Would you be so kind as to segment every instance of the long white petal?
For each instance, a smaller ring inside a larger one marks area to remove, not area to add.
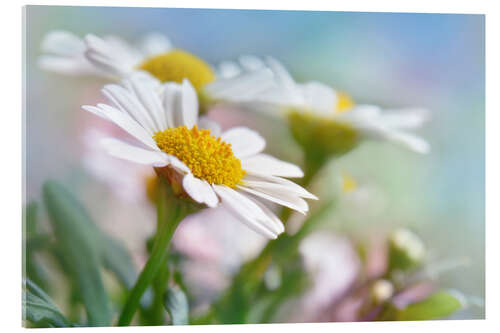
[[[245,127],[234,127],[227,131],[222,134],[221,138],[226,142],[231,144],[234,155],[239,158],[243,158],[257,154],[263,151],[266,145],[265,139],[256,132]]]
[[[278,230],[275,225],[259,206],[242,194],[226,186],[214,185],[214,190],[221,198],[222,205],[239,218],[244,223],[255,231],[269,238],[276,238],[278,234]]]
[[[285,162],[266,154],[258,154],[253,156],[241,159],[243,169],[249,171],[253,173],[265,175],[287,177],[303,177],[303,173],[301,169],[297,166],[291,163]]]
[[[162,152],[143,149],[113,138],[106,138],[101,140],[101,143],[107,152],[112,155],[119,158],[142,164],[155,166],[156,167],[162,167],[168,164],[168,159],[166,154]]]
[[[183,125],[183,119],[178,117],[181,115],[182,107],[182,98],[181,100],[182,90],[181,85],[173,82],[168,82],[163,85],[164,88],[163,93],[163,107],[165,111],[165,115],[168,127],[173,128],[178,127]]]
[[[131,90],[119,85],[113,84],[107,85],[101,90],[108,100],[125,113],[127,114],[143,127],[151,136],[159,130],[149,113],[146,110],[142,104]],[[124,79],[124,83],[129,85],[130,84]]]
[[[133,119],[128,115],[113,107],[104,104],[100,104],[96,107],[92,106],[82,106],[83,109],[90,112],[95,114],[100,117],[114,123],[144,144],[154,150],[160,151],[156,143],[148,132]]]
[[[259,190],[260,189],[284,192],[285,193],[292,193],[298,196],[305,198],[317,200],[318,198],[300,186],[288,180],[276,177],[272,177],[283,181],[279,183],[270,181],[268,179],[252,180],[251,175],[245,175],[245,177],[243,180],[243,184],[248,187]]]
[[[269,218],[274,224],[278,233],[281,233],[285,231],[285,228],[281,220],[266,206],[258,200],[247,196],[248,199],[252,200],[256,204],[267,214]]]
[[[156,126],[156,130],[159,131],[166,129],[167,127],[165,115],[157,89],[159,88],[160,82],[155,78],[144,72],[136,72],[125,81],[125,83],[130,83],[130,87],[134,92],[137,98],[147,111]]]
[[[198,116],[198,103],[197,94],[194,88],[188,79],[184,79],[182,83],[182,109],[177,111],[183,112],[182,113],[183,124],[187,126],[190,130],[197,122]]]
[[[295,195],[274,189],[273,190],[260,188],[261,189],[253,189],[245,186],[237,185],[238,189],[245,191],[254,195],[273,202],[287,207],[295,210],[304,214],[308,211],[308,205],[306,201],[299,197]]]

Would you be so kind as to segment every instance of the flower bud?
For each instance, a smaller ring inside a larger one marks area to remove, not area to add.
[[[407,229],[401,228],[392,233],[389,239],[389,271],[398,270],[408,270],[416,267],[423,261],[425,254],[425,248],[421,239],[413,232]]]

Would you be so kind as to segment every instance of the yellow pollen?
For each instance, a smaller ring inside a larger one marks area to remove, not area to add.
[[[234,188],[241,180],[246,172],[242,169],[240,160],[234,156],[231,145],[210,134],[210,130],[206,129],[201,130],[195,125],[191,130],[185,126],[167,129],[156,133],[153,137],[161,150],[167,154],[175,156],[189,167],[195,177],[205,180],[211,184],[225,185]]]
[[[335,113],[341,113],[349,111],[354,105],[354,102],[349,95],[346,94],[341,92],[337,92],[337,96],[338,98]]]
[[[342,191],[345,193],[350,193],[356,190],[357,188],[357,184],[354,178],[349,174],[345,172],[344,172],[342,176]]]
[[[182,50],[175,50],[155,56],[146,60],[137,68],[147,71],[158,79],[163,82],[171,81],[179,83],[182,83],[183,79],[188,79],[197,91],[199,92],[204,85],[211,82],[215,79],[215,75],[209,65],[201,59],[190,53]]]

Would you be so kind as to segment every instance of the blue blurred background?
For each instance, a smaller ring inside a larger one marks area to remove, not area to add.
[[[49,30],[68,30],[81,36],[91,32],[98,35],[115,34],[132,41],[151,31],[158,31],[168,35],[174,45],[187,50],[214,64],[222,60],[235,58],[242,54],[271,55],[283,61],[298,80],[318,80],[349,93],[355,101],[393,107],[420,106],[432,110],[432,121],[419,133],[431,143],[432,151],[429,155],[421,156],[384,143],[368,143],[334,163],[328,170],[348,170],[360,184],[367,183],[378,188],[384,196],[385,208],[367,219],[346,215],[338,216],[345,232],[357,235],[404,225],[414,228],[424,239],[430,251],[439,259],[468,258],[470,264],[442,275],[442,285],[459,290],[469,296],[484,298],[484,155],[485,60],[484,15],[470,15],[326,12],[288,11],[123,8],[28,6],[26,16],[27,49],[26,180],[27,199],[39,198],[41,183],[48,177],[62,179],[75,188],[94,186],[92,180],[82,170],[80,159],[82,148],[80,136],[86,121],[79,106],[102,100],[98,92],[104,81],[90,78],[70,78],[41,71],[36,65],[41,39]],[[300,160],[296,148],[280,150],[279,146],[292,145],[284,130],[275,130],[277,124],[266,122],[261,131],[272,143],[269,149],[287,160]],[[484,318],[484,308],[473,307],[457,316],[463,318]],[[94,205],[91,212],[98,216],[105,210]],[[91,203],[97,201],[95,197],[86,199]]]

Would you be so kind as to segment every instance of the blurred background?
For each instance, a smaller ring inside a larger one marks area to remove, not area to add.
[[[26,155],[26,200],[39,199],[41,186],[48,177],[58,179],[79,195],[98,224],[125,242],[132,253],[144,253],[143,240],[154,231],[154,211],[135,201],[133,205],[84,167],[88,149],[85,144],[86,128],[99,121],[80,109],[82,104],[93,104],[104,100],[98,91],[105,82],[95,78],[78,78],[43,72],[37,66],[41,39],[50,30],[68,30],[80,36],[90,33],[98,35],[115,34],[134,42],[147,32],[156,31],[166,34],[175,46],[190,51],[212,64],[246,54],[274,56],[285,64],[298,81],[319,80],[348,93],[359,103],[373,103],[392,108],[411,106],[429,108],[433,119],[418,133],[431,143],[432,151],[427,155],[419,155],[387,143],[369,142],[330,164],[324,174],[327,179],[317,190],[323,194],[334,187],[339,175],[348,172],[358,184],[358,194],[341,201],[335,213],[324,227],[354,239],[362,239],[374,234],[383,234],[396,227],[408,226],[422,237],[431,256],[437,260],[465,260],[468,264],[445,273],[440,277],[441,285],[459,290],[468,296],[484,298],[484,126],[485,76],[484,15],[470,15],[232,10],[28,6],[26,10]],[[302,157],[283,124],[242,112],[217,110],[212,115],[225,125],[246,124],[259,130],[268,141],[268,151],[284,159],[299,163]],[[456,314],[454,318],[484,318],[484,307],[472,307]],[[258,235],[255,242],[262,242]]]

